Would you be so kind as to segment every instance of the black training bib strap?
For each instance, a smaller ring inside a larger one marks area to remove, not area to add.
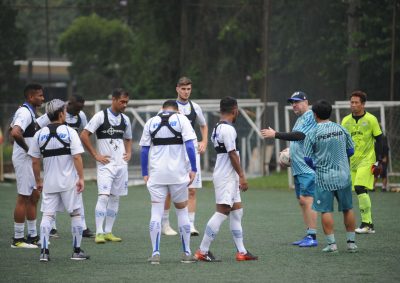
[[[189,120],[194,130],[196,120],[197,118],[197,113],[196,113],[192,102],[189,99],[189,103],[191,108],[191,112],[187,115],[185,115]]]
[[[104,111],[103,109],[104,115],[104,121],[102,125],[96,130],[96,133],[97,139],[123,139],[123,136],[126,128],[126,124],[124,118],[121,113],[121,120],[120,124],[116,126],[112,126],[109,121],[108,118],[108,112],[106,108]]]
[[[31,122],[25,130],[23,134],[23,136],[24,138],[33,137],[38,129],[39,128],[37,124],[35,122],[35,118],[32,114],[32,113],[27,105],[26,106],[25,104],[20,107],[25,107],[29,112],[31,116],[32,120]]]
[[[60,138],[57,133],[57,128],[62,124],[56,123],[52,124],[50,124],[47,126],[49,129],[49,135],[46,140],[44,144],[40,147],[41,154],[43,155],[43,158],[65,155],[69,155],[71,154],[70,145],[71,144],[67,143]],[[64,147],[53,149],[46,149],[46,147],[52,138],[56,138],[63,146]]]
[[[215,149],[217,154],[228,153],[227,151],[224,143],[221,143],[217,140],[216,139],[216,131],[219,125],[224,124],[225,124],[229,125],[233,127],[233,126],[228,123],[229,122],[223,121],[219,121],[215,126],[213,130],[214,135],[213,133],[212,139],[216,141],[218,144],[218,145],[213,148]],[[236,148],[235,150],[238,151],[238,139],[236,138],[235,142]]]
[[[161,118],[161,121],[156,130],[151,133],[150,133],[153,145],[157,146],[160,145],[168,145],[179,144],[183,144],[182,134],[174,129],[172,127],[169,123],[169,119],[174,113],[161,113],[157,115]],[[174,133],[174,137],[164,138],[157,138],[155,137],[158,132],[162,127],[166,127],[170,130],[173,135]]]
[[[69,126],[75,130],[78,131],[81,125],[82,121],[81,116],[80,118],[79,112],[77,116],[77,121],[74,123],[69,123],[65,122],[65,124]]]

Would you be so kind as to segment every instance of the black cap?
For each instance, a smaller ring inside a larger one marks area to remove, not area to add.
[[[302,101],[307,100],[307,96],[304,92],[300,91],[296,91],[298,92],[294,92],[290,98],[286,100],[290,103],[294,102],[295,101]]]

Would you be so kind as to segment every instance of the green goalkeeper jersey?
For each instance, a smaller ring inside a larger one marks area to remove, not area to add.
[[[350,166],[351,170],[356,170],[361,167],[367,166],[371,166],[376,160],[375,151],[375,137],[376,137],[382,134],[377,118],[373,115],[367,112],[362,117],[357,120],[350,114],[343,118],[342,122],[342,126],[347,129],[350,134],[355,145],[355,151],[354,155],[350,159]]]

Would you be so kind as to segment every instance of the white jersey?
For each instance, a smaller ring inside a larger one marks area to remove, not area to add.
[[[82,154],[84,150],[79,137],[76,131],[70,127],[65,125],[60,125],[57,129],[57,134],[59,138],[70,145],[71,154],[66,155],[52,156],[43,158],[44,173],[43,190],[46,193],[55,193],[70,190],[75,188],[78,177],[73,160],[73,155]],[[40,158],[42,155],[40,149],[40,147],[44,145],[48,138],[50,132],[48,127],[44,127],[35,134],[34,141],[31,146],[28,153],[31,157]],[[56,138],[52,138],[47,144],[46,149],[53,149],[62,148],[63,146]]]
[[[78,115],[71,115],[71,114],[67,112],[66,115],[66,123],[72,127],[73,129],[72,125],[75,125],[80,119],[80,124],[77,130],[79,132],[80,132],[86,127],[87,123],[87,119],[86,115],[83,111],[79,111]],[[51,122],[47,114],[45,114],[37,118],[37,124],[38,124],[40,128],[42,128],[46,126]]]
[[[152,145],[151,133],[155,131],[162,120],[159,116],[154,116],[146,122],[140,142],[140,146],[151,146],[149,154],[149,180],[153,184],[167,185],[170,184],[180,184],[189,182],[189,172],[187,164],[188,161],[185,144],[161,145],[156,146]],[[183,114],[176,113],[169,118],[169,122],[172,128],[178,132],[182,133],[182,137],[183,143],[189,140],[195,141],[197,137],[188,119]],[[167,127],[162,127],[155,136],[155,138],[162,138],[175,137]]]
[[[206,121],[201,108],[198,104],[192,101],[190,101],[192,103],[194,111],[195,111],[196,115],[196,119],[195,123],[200,124],[198,125],[202,126],[206,125]],[[192,108],[189,102],[189,101],[187,103],[183,103],[177,100],[177,101],[179,112],[180,113],[186,116],[190,114],[192,110]],[[196,149],[198,145],[197,140],[197,138],[194,142]]]
[[[21,106],[16,112],[10,125],[11,129],[15,126],[19,126],[22,130],[22,132],[26,132],[25,131],[32,122],[36,123],[35,113],[33,109],[29,104],[25,103],[23,104],[27,106],[28,107]],[[12,157],[13,161],[22,160],[23,160],[28,156],[26,151],[22,148],[14,141],[13,146],[13,153]],[[29,149],[33,140],[33,136],[31,137],[24,137],[26,143]]]
[[[197,123],[201,126],[202,126],[206,125],[206,121],[204,115],[200,106],[196,103],[192,101],[191,102],[192,104],[197,116],[196,119],[196,123]],[[179,112],[184,115],[188,115],[190,114],[192,110],[191,106],[189,102],[185,103],[183,103],[179,101],[177,101]]]
[[[237,134],[235,129],[232,125],[228,124],[219,124],[213,131],[211,138],[214,148],[219,146],[218,142],[224,144],[226,149],[227,153],[221,153],[217,154],[216,164],[213,173],[213,179],[219,178],[218,179],[224,180],[232,178],[238,178],[238,175],[232,165],[229,156],[228,152],[233,151],[231,150],[236,150],[236,142]],[[239,157],[239,153],[237,150],[236,153]]]
[[[97,161],[97,165],[101,167],[106,166],[123,165],[127,165],[127,162],[122,158],[125,153],[124,139],[131,140],[132,138],[132,134],[131,125],[129,117],[122,113],[117,115],[116,115],[107,108],[108,121],[111,126],[117,126],[121,124],[121,118],[123,118],[126,126],[123,135],[123,139],[114,139],[110,138],[102,139],[97,139],[97,149],[99,154],[109,156],[110,163],[104,165]],[[93,134],[104,122],[104,111],[100,111],[95,114],[86,126],[85,129]]]

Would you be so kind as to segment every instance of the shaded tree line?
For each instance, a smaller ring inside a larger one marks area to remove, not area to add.
[[[60,0],[50,2],[51,57],[64,57],[72,61],[71,73],[76,81],[76,90],[90,99],[103,99],[112,87],[120,86],[128,89],[136,99],[173,97],[176,80],[181,75],[190,76],[194,82],[194,98],[218,98],[228,95],[244,98],[261,98],[262,79],[266,76],[262,63],[263,51],[268,53],[268,100],[282,102],[292,92],[300,89],[308,93],[312,99],[323,97],[333,101],[347,99],[349,88],[358,87],[364,90],[375,100],[389,100],[390,78],[393,10],[400,11],[398,0],[355,0],[337,1],[319,0],[296,1],[292,0],[270,1],[268,37],[268,50],[263,50],[262,34],[265,15],[262,10],[267,0],[174,0],[164,1],[128,0],[122,1],[92,0]],[[27,49],[9,55],[0,62],[0,69],[5,62],[25,57],[45,57],[45,41],[43,37],[43,18],[35,18],[34,13],[43,13],[43,1],[11,1],[1,0],[2,5],[19,16],[5,19],[7,27],[15,27],[25,35],[16,45]],[[396,54],[394,63],[395,85],[394,99],[399,99],[400,79],[400,38],[395,37]],[[9,87],[0,89],[4,93],[10,93]],[[396,21],[394,27],[399,31],[400,22]]]

